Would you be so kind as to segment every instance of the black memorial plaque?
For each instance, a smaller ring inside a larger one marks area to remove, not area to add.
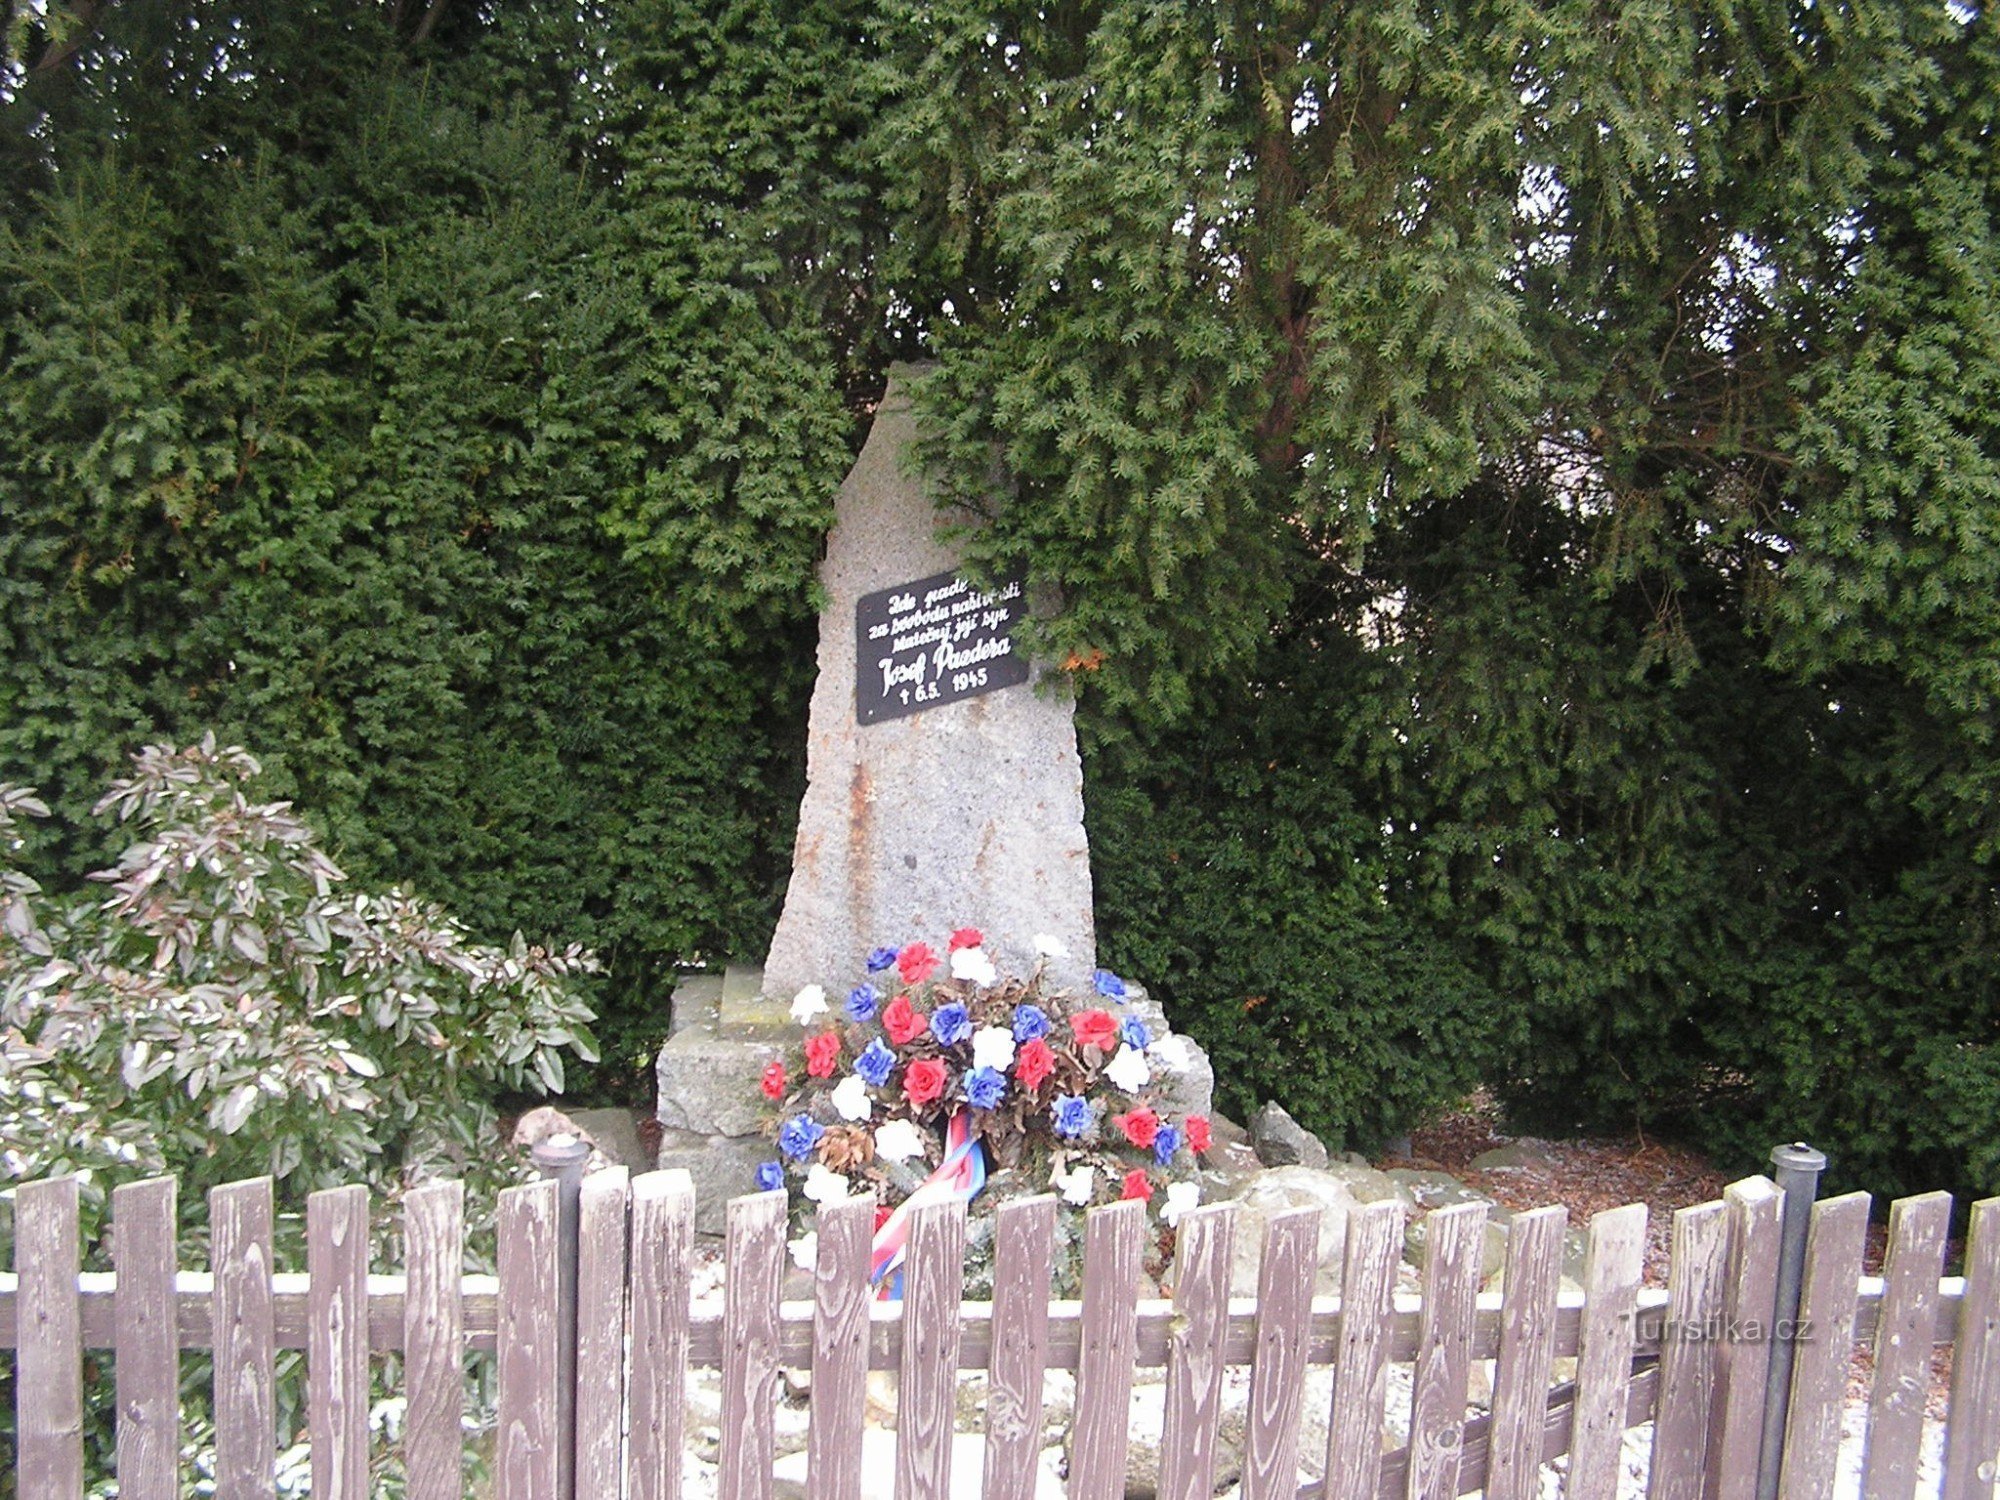
[[[1029,665],[1016,651],[1011,628],[1026,613],[1024,579],[1013,576],[988,593],[963,575],[950,572],[863,596],[856,605],[857,672],[856,711],[859,725],[897,718],[1028,681]]]

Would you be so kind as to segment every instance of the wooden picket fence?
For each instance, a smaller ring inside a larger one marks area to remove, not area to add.
[[[176,1267],[176,1184],[144,1181],[112,1194],[113,1274],[79,1274],[77,1183],[63,1178],[17,1188],[14,1274],[0,1277],[0,1345],[17,1350],[19,1495],[58,1500],[81,1494],[84,1350],[113,1349],[117,1466],[121,1500],[160,1500],[180,1494],[179,1350],[213,1350],[217,1500],[274,1493],[274,1353],[305,1349],[313,1495],[357,1500],[368,1492],[370,1353],[402,1351],[406,1482],[413,1500],[458,1500],[467,1349],[498,1352],[498,1500],[670,1500],[680,1494],[689,1370],[721,1374],[719,1494],[725,1500],[770,1496],[781,1370],[810,1371],[809,1494],[859,1500],[868,1372],[897,1373],[894,1489],[899,1498],[949,1495],[958,1372],[985,1372],[984,1496],[1035,1494],[1046,1370],[1076,1374],[1067,1493],[1077,1500],[1116,1500],[1126,1489],[1128,1399],[1139,1370],[1166,1370],[1159,1496],[1203,1500],[1213,1492],[1227,1371],[1249,1369],[1241,1479],[1243,1500],[1436,1500],[1477,1491],[1497,1500],[1536,1496],[1545,1466],[1566,1455],[1566,1496],[1613,1500],[1626,1430],[1652,1423],[1649,1498],[1747,1500],[1753,1493],[1771,1352],[1783,1197],[1761,1177],[1675,1216],[1668,1288],[1641,1287],[1645,1209],[1613,1209],[1589,1222],[1582,1295],[1560,1293],[1564,1211],[1548,1208],[1513,1217],[1501,1292],[1481,1292],[1482,1204],[1443,1208],[1428,1215],[1420,1298],[1396,1291],[1405,1226],[1395,1203],[1367,1205],[1348,1219],[1342,1299],[1314,1299],[1318,1211],[1297,1209],[1266,1221],[1258,1299],[1229,1299],[1234,1209],[1206,1207],[1181,1219],[1171,1301],[1140,1298],[1147,1211],[1135,1202],[1102,1207],[1087,1218],[1081,1302],[1050,1300],[1055,1204],[1043,1197],[998,1210],[994,1300],[961,1302],[966,1218],[953,1204],[915,1215],[902,1302],[876,1301],[866,1287],[872,1208],[857,1201],[820,1210],[813,1301],[780,1303],[787,1252],[784,1195],[764,1193],[729,1204],[723,1297],[691,1299],[694,1193],[684,1173],[592,1175],[577,1201],[573,1288],[562,1255],[566,1220],[556,1181],[509,1190],[498,1208],[498,1276],[462,1276],[463,1194],[453,1182],[415,1189],[403,1205],[403,1274],[370,1275],[366,1190],[337,1188],[310,1199],[306,1274],[273,1274],[271,1182],[237,1182],[210,1195],[212,1271]],[[1935,1345],[1954,1345],[1943,1461],[1943,1500],[1990,1496],[2000,1443],[2000,1198],[1973,1207],[1964,1278],[1941,1279],[1951,1200],[1936,1193],[1895,1203],[1882,1276],[1860,1275],[1869,1199],[1857,1193],[1814,1206],[1782,1459],[1784,1496],[1830,1496],[1855,1349],[1872,1349],[1862,1493],[1873,1500],[1913,1496]],[[1324,1482],[1300,1483],[1299,1438],[1308,1367],[1333,1367]],[[1411,1367],[1409,1440],[1385,1444],[1385,1406],[1392,1364]],[[1474,1362],[1491,1361],[1491,1402],[1468,1402]]]

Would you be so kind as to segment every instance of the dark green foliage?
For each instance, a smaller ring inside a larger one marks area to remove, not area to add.
[[[961,499],[984,494],[997,455],[1008,485],[987,552],[1025,558],[1073,592],[1052,643],[1086,689],[1106,944],[1239,1068],[1237,1099],[1268,1088],[1332,1129],[1378,1132],[1476,1070],[1502,1082],[1523,1116],[1692,1130],[1753,1168],[1771,1140],[1816,1133],[1850,1182],[1991,1188],[1995,992],[1992,788],[1996,480],[1994,43],[1988,18],[1921,6],[1722,3],[1697,7],[1544,5],[929,7],[894,150],[931,192],[911,220],[953,300],[935,321],[934,453]],[[1357,1020],[1386,1056],[1351,1070],[1346,1038]]]
[[[414,46],[379,12],[274,6],[229,13],[254,77],[237,88],[135,63],[102,98],[82,77],[36,79],[9,118],[43,108],[68,126],[9,162],[42,191],[12,204],[0,233],[0,644],[12,666],[0,688],[0,770],[48,790],[74,829],[61,853],[73,870],[102,859],[78,814],[103,776],[144,738],[216,732],[268,747],[272,782],[320,816],[342,861],[360,876],[409,879],[491,935],[518,924],[594,945],[607,961],[605,1038],[615,1063],[637,1065],[660,1035],[675,965],[760,946],[788,851],[804,700],[810,564],[852,425],[828,339],[719,274],[694,288],[657,267],[690,247],[660,229],[660,207],[690,210],[691,188],[577,154],[590,122],[545,112],[630,107],[602,91],[570,101],[547,49],[587,23],[521,9]],[[156,58],[175,33],[159,7],[107,13],[105,45]],[[724,303],[737,309],[705,346],[691,335]],[[762,200],[749,186],[716,214],[749,214]],[[509,98],[487,92],[489,71],[519,79]],[[196,8],[184,22],[223,27],[223,12]]]
[[[1400,838],[1381,819],[1382,788],[1367,733],[1318,712],[1330,698],[1379,701],[1386,683],[1379,662],[1337,629],[1296,631],[1264,651],[1241,686],[1223,690],[1200,729],[1105,742],[1086,761],[1086,779],[1099,911],[1116,914],[1103,936],[1104,958],[1121,972],[1144,976],[1174,1020],[1208,1049],[1216,1071],[1219,1109],[1243,1119],[1274,1095],[1336,1149],[1369,1148],[1478,1082],[1496,1059],[1488,985],[1410,899]]]
[[[935,357],[923,400],[946,493],[989,522],[977,555],[1027,565],[1069,603],[1039,643],[1080,684],[1105,957],[1151,985],[1221,1061],[1226,1099],[1273,1093],[1343,1140],[1370,1141],[1479,1078],[1500,1084],[1523,1119],[1692,1131],[1750,1170],[1773,1139],[1814,1135],[1855,1183],[2000,1188],[1989,1123],[1999,1105],[2000,264],[1992,18],[1929,3],[1481,4],[728,4],[261,4],[10,8],[0,130],[0,775],[42,786],[71,812],[136,743],[211,727],[259,746],[357,873],[412,877],[490,936],[519,923],[601,949],[608,1050],[640,1058],[677,963],[760,952],[774,912],[797,794],[817,541],[885,357]]]

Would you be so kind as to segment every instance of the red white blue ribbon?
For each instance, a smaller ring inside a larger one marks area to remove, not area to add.
[[[983,1187],[987,1176],[981,1146],[971,1133],[968,1112],[962,1108],[953,1111],[946,1123],[945,1154],[937,1169],[890,1214],[873,1236],[870,1279],[882,1300],[900,1299],[902,1292],[901,1269],[906,1255],[910,1218],[916,1209],[932,1203],[954,1201],[969,1203]]]

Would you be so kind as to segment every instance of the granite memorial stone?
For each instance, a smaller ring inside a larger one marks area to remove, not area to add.
[[[829,601],[821,617],[817,683],[810,708],[808,776],[786,902],[764,970],[763,994],[786,1001],[808,982],[841,987],[859,979],[869,949],[923,939],[939,949],[954,927],[977,926],[1002,972],[1030,972],[1038,933],[1058,938],[1068,956],[1051,961],[1051,978],[1065,986],[1087,986],[1094,961],[1091,883],[1072,701],[1064,691],[1043,691],[1012,633],[1030,603],[1018,577],[987,590],[958,571],[958,556],[937,536],[944,517],[908,458],[917,433],[907,394],[908,369],[893,370],[868,441],[840,492],[820,578]]]

